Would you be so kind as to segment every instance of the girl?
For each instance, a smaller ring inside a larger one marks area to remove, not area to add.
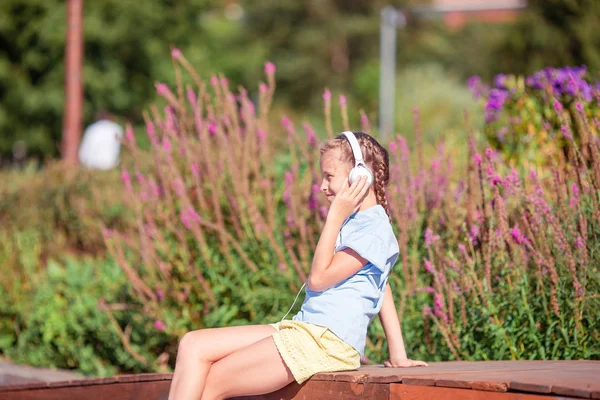
[[[321,149],[320,167],[322,174],[321,189],[331,204],[322,233],[316,247],[306,290],[306,297],[299,313],[289,320],[274,324],[218,328],[193,331],[185,334],[179,345],[176,367],[170,389],[169,399],[196,399],[209,400],[268,393],[280,389],[295,380],[300,384],[316,373],[358,369],[364,351],[367,329],[372,318],[378,313],[388,342],[390,358],[383,364],[387,367],[427,366],[424,362],[407,359],[392,292],[387,280],[399,253],[398,245],[390,223],[386,197],[386,186],[389,180],[389,164],[388,153],[375,139],[364,133],[343,132],[340,136],[325,143]]]

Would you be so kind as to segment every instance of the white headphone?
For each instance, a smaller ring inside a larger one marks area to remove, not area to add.
[[[355,164],[354,168],[350,171],[349,178],[349,183],[351,184],[361,176],[366,176],[368,185],[372,185],[374,177],[372,171],[368,168],[363,159],[362,154],[359,143],[355,136],[353,132],[349,131],[345,131],[341,133],[346,136],[351,146],[354,156]]]

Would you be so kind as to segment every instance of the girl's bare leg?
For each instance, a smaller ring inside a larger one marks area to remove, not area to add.
[[[293,381],[294,377],[284,362],[279,353],[272,337],[267,337],[260,341],[243,348],[229,355],[213,364],[208,374],[202,400],[220,400],[232,397],[255,395],[273,392],[285,386]]]
[[[270,325],[251,325],[249,326],[241,326],[199,330],[186,333],[181,340],[179,345],[175,370],[169,393],[169,400],[186,399],[201,399],[207,377],[212,365],[230,354],[270,336],[277,330]]]

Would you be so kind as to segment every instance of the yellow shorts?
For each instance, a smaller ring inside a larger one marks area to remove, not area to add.
[[[272,336],[282,358],[292,373],[296,381],[301,384],[316,373],[354,370],[360,368],[360,355],[353,347],[342,340],[326,327],[298,321],[285,320],[271,325],[277,330]]]

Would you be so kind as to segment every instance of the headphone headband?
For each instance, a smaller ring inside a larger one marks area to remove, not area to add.
[[[353,132],[349,131],[345,131],[341,134],[345,135],[349,142],[351,146],[353,153],[355,161],[355,167],[361,164],[365,165],[364,164],[364,161],[362,155],[362,154],[359,143],[355,136]]]

